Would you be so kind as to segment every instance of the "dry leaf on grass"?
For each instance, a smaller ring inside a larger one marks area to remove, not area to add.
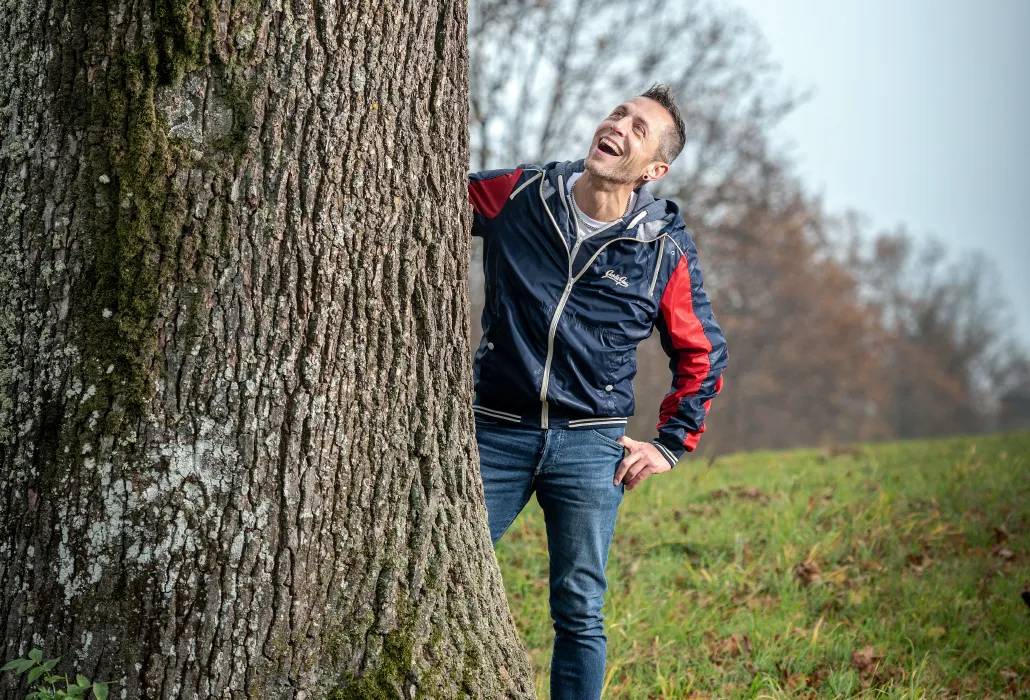
[[[1016,555],[1014,551],[1006,547],[997,546],[999,547],[995,547],[993,551],[996,556],[1005,561],[1011,561],[1015,559]]]
[[[739,633],[734,633],[727,637],[720,640],[716,638],[715,633],[709,632],[705,634],[705,640],[711,651],[710,656],[713,663],[717,663],[723,659],[739,656],[743,653],[752,651],[752,645],[751,641],[747,635]]]
[[[924,553],[916,553],[914,554],[908,554],[906,558],[909,566],[916,575],[920,574],[930,566],[933,560]]]
[[[820,568],[813,560],[807,560],[799,563],[795,566],[794,570],[796,577],[802,585],[809,586],[813,583],[821,579],[822,575]]]
[[[852,652],[852,665],[862,677],[870,675],[875,671],[876,667],[883,656],[876,653],[870,644],[863,648]]]
[[[767,502],[769,499],[767,495],[760,489],[756,487],[731,487],[731,491],[739,498],[746,500],[751,500],[761,502]]]
[[[809,680],[807,675],[799,673],[789,675],[784,679],[784,683],[790,690],[794,690],[800,687],[808,685]]]

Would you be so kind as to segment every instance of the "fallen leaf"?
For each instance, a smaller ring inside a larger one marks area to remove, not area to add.
[[[806,560],[797,564],[794,569],[796,577],[802,585],[809,586],[820,579],[822,575],[819,567],[813,560]]]
[[[717,641],[713,633],[705,636],[711,647],[711,653],[712,661],[716,662],[720,659],[738,656],[745,652],[750,652],[752,648],[752,644],[748,636],[740,633],[734,633],[727,637]]]
[[[909,566],[917,575],[920,574],[929,567],[932,561],[926,554],[923,553],[907,554],[907,561]]]
[[[1019,674],[1011,669],[1000,669],[999,674],[1003,679],[1007,681],[1011,681],[1015,680],[1019,678]]]
[[[817,688],[832,674],[828,669],[824,668],[819,668],[814,672],[812,685]]]
[[[931,639],[936,639],[945,635],[947,632],[946,628],[937,626],[939,627],[933,627],[927,630],[925,633],[926,636]]]
[[[1009,538],[1009,534],[1004,524],[993,527],[993,531],[996,543],[999,544],[1006,542]]]
[[[871,674],[879,662],[884,657],[875,653],[872,645],[868,645],[862,649],[852,652],[852,666],[863,676]]]
[[[808,676],[804,674],[796,673],[787,676],[784,680],[785,683],[789,689],[793,690],[801,686],[808,685]]]
[[[768,500],[768,497],[758,487],[731,487],[731,491],[738,497],[747,500],[759,501],[763,502]]]

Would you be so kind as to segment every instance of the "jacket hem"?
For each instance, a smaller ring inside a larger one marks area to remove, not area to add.
[[[529,428],[546,429],[568,429],[573,430],[595,428],[607,428],[625,426],[628,421],[628,417],[618,416],[591,416],[575,413],[575,417],[556,415],[556,406],[548,403],[549,411],[546,428],[542,425],[541,412],[536,410],[520,414],[513,413],[476,404],[471,407],[475,415],[519,425]]]

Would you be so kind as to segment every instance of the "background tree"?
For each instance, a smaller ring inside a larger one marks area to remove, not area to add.
[[[397,2],[232,3],[161,0],[155,3],[28,2],[0,6],[0,237],[0,623],[5,657],[16,657],[36,644],[92,678],[116,680],[130,697],[486,697],[531,695],[530,669],[508,613],[487,530],[473,436],[465,274],[469,224],[465,188],[468,159],[465,6],[444,0],[413,7]],[[0,697],[18,696],[8,683]]]
[[[967,254],[959,261],[950,260],[942,245],[933,241],[919,246],[904,228],[872,236],[862,230],[863,220],[853,217],[849,222],[852,237],[847,263],[861,273],[863,298],[883,329],[882,370],[890,395],[883,413],[895,436],[909,438],[984,431],[994,426],[1000,396],[1018,381],[1019,368],[1025,366],[1027,355],[1012,342],[1007,330],[1010,323],[991,263],[978,253]]]

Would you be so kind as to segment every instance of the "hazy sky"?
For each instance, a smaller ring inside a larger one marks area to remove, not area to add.
[[[980,248],[996,262],[1016,322],[1018,335],[1030,345],[1030,0],[724,0],[744,8],[759,24],[785,77],[796,87],[814,88],[814,96],[785,122],[781,133],[794,142],[802,171],[810,185],[823,193],[831,212],[853,207],[867,214],[879,230],[904,222],[915,236],[935,235],[955,254]]]

